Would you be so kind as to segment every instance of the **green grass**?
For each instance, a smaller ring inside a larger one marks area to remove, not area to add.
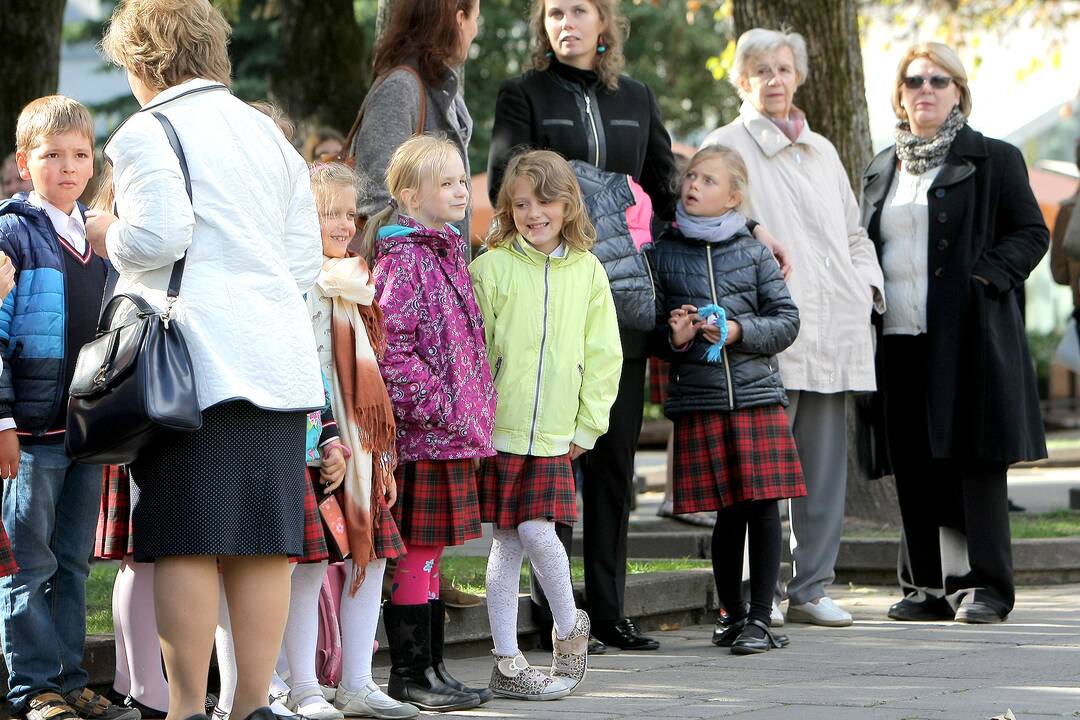
[[[92,565],[90,577],[87,584],[87,603],[88,609],[87,632],[91,634],[111,633],[113,629],[111,600],[113,583],[119,566],[118,562],[97,562]],[[441,572],[452,580],[456,586],[466,591],[482,595],[486,594],[485,574],[487,557],[446,556],[441,561]],[[628,575],[659,571],[670,571],[712,567],[709,560],[675,559],[628,562]],[[583,566],[580,558],[572,561],[572,576],[575,581],[583,581]],[[529,586],[528,566],[523,565],[520,580],[520,589],[527,593]]]
[[[1010,517],[1013,539],[1047,538],[1066,537],[1080,535],[1080,511],[1061,510],[1044,513],[1035,513],[1013,514]]]

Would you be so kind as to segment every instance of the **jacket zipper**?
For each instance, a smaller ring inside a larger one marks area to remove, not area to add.
[[[728,404],[729,410],[735,410],[733,385],[725,346],[722,350],[722,362],[728,394]],[[713,304],[718,305],[710,246],[706,245],[705,250],[707,261],[711,294]]]
[[[591,106],[591,99],[588,92],[583,92],[585,101],[585,109],[590,123],[594,144],[594,158],[593,163],[595,167],[600,167],[600,149],[598,133],[594,117]]]
[[[536,384],[534,399],[534,409],[530,431],[528,448],[526,454],[532,455],[538,416],[542,376],[544,363],[544,357],[548,327],[549,272],[551,261],[549,256],[545,261],[544,274],[544,303],[543,324]]]
[[[503,362],[503,356],[498,356],[496,360],[495,366],[493,374],[493,382],[497,378],[502,366]]]
[[[644,261],[646,270],[649,278],[650,288],[651,293],[654,305],[655,307],[656,297],[656,287],[650,261],[647,252],[641,251],[641,255]]]

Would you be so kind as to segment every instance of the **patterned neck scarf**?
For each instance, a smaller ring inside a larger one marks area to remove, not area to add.
[[[932,137],[924,138],[911,133],[909,121],[899,121],[895,130],[896,153],[907,173],[914,175],[920,175],[943,164],[953,141],[959,131],[963,128],[967,120],[956,105]]]

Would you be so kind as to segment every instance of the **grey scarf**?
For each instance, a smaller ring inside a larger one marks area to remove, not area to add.
[[[718,217],[712,217],[692,216],[687,213],[681,200],[677,203],[676,212],[676,220],[679,231],[686,237],[704,240],[708,242],[717,242],[726,240],[734,235],[741,229],[746,230],[746,218],[736,211],[731,210]]]
[[[899,121],[895,130],[896,153],[908,173],[918,175],[942,165],[957,133],[963,128],[967,120],[956,105],[943,123],[932,137],[924,138],[911,133],[909,121]]]

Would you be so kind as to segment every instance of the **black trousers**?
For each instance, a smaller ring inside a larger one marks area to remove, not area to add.
[[[594,626],[617,622],[622,618],[625,586],[628,524],[633,494],[634,458],[638,443],[643,415],[646,359],[630,358],[624,360],[618,393],[610,412],[608,432],[599,438],[594,448],[580,459],[585,481],[582,485],[583,507],[583,539],[586,606]],[[542,625],[550,624],[550,616],[546,611],[546,600],[537,582],[531,582],[535,616]],[[558,526],[558,532],[569,557],[572,538],[572,528]]]
[[[884,336],[883,343],[886,428],[902,517],[904,546],[900,558],[900,579],[903,587],[932,595],[944,595],[954,609],[966,600],[985,603],[1004,615],[1011,612],[1015,601],[1006,479],[1008,467],[1003,463],[966,459],[931,458],[928,423],[928,397],[930,372],[929,345],[925,335],[915,336]]]

